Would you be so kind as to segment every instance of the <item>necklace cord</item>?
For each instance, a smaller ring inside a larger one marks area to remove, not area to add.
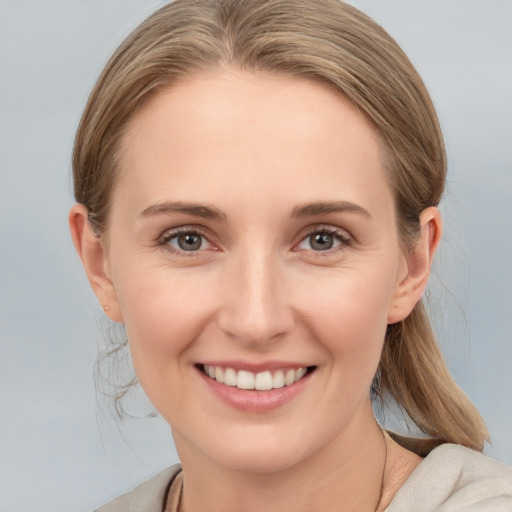
[[[379,426],[380,433],[381,432],[384,443],[385,450],[383,468],[382,474],[379,494],[377,504],[374,512],[378,512],[379,508],[380,508],[383,497],[384,491],[384,487],[386,470],[388,455],[388,445],[386,440],[386,436],[384,430]]]

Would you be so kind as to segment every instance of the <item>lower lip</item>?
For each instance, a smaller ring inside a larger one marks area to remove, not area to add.
[[[206,375],[202,370],[197,369],[200,376],[212,392],[221,400],[233,408],[249,412],[259,413],[268,412],[279,408],[290,402],[294,398],[303,391],[313,372],[309,372],[298,381],[291,385],[266,391],[250,390],[243,390],[233,386],[228,386],[220,383]]]

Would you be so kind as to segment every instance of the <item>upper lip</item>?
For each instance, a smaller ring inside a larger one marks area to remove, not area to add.
[[[239,360],[222,361],[218,360],[209,360],[207,361],[201,361],[198,365],[203,365],[214,366],[224,368],[231,368],[237,371],[242,370],[249,371],[253,373],[259,373],[268,370],[270,371],[282,369],[290,369],[307,368],[313,366],[313,365],[305,363],[285,361],[275,361],[275,360],[256,363]]]

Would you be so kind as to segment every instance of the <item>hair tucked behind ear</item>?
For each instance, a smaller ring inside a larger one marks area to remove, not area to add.
[[[105,232],[112,189],[115,185],[117,159],[124,128],[148,97],[182,77],[194,72],[226,66],[247,70],[283,73],[318,81],[346,96],[371,120],[381,137],[385,155],[383,164],[395,196],[399,235],[405,250],[413,245],[418,234],[420,213],[427,207],[438,205],[444,188],[446,169],[444,143],[434,107],[421,79],[408,59],[392,38],[378,25],[358,10],[337,0],[176,0],[155,13],[132,33],[114,54],[97,82],[84,112],[76,137],[73,159],[75,193],[77,200],[88,208],[90,221],[100,237]],[[388,391],[424,432],[441,440],[457,443],[481,450],[488,433],[479,414],[451,377],[435,340],[424,307],[420,302],[403,322],[388,327],[380,368],[382,388]]]

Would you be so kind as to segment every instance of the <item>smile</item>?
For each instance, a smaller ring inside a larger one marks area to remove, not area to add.
[[[302,367],[294,369],[278,369],[274,371],[268,370],[256,373],[245,370],[236,370],[232,368],[225,368],[217,366],[205,365],[201,365],[201,369],[205,375],[221,384],[243,390],[269,391],[269,390],[282,388],[286,386],[290,386],[299,381],[310,371],[315,367]]]

